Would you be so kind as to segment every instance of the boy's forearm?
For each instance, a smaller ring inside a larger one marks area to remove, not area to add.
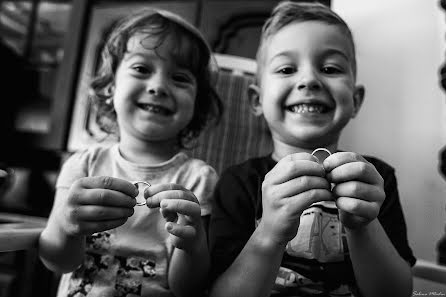
[[[362,293],[365,297],[404,297],[412,295],[412,276],[410,267],[405,260],[401,258],[387,236],[379,221],[376,219],[364,227],[357,230],[346,230],[351,259],[356,279],[359,287]]]
[[[207,286],[209,281],[210,259],[207,243],[204,241],[194,253],[189,253],[175,247],[170,263],[170,265],[168,276],[169,286],[174,294],[179,297],[184,296],[198,296]]]
[[[270,296],[272,288],[278,273],[284,252],[285,246],[268,241],[259,228],[257,228],[239,255],[229,268],[221,275],[217,279],[212,286],[210,296],[213,297],[229,297],[234,296],[255,297]]]
[[[72,271],[78,267],[82,262],[84,257],[85,243],[85,236],[73,237],[69,237],[58,229],[57,226],[47,226],[40,235],[39,242],[39,256],[41,260],[48,269],[61,273],[64,273]]]

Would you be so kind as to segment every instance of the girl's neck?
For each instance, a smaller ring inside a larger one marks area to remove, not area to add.
[[[155,165],[169,160],[180,151],[179,147],[175,143],[145,142],[136,142],[122,141],[122,138],[119,144],[119,151],[123,158],[130,162],[151,165],[151,164]]]
[[[328,149],[331,153],[335,153],[337,150],[337,143],[327,144],[328,145],[314,146],[309,146],[305,145],[297,146],[293,146],[273,138],[273,142],[274,150],[273,148],[272,158],[276,161],[278,161],[284,157],[291,154],[304,152],[309,153],[311,154],[315,149],[320,148],[324,148]]]

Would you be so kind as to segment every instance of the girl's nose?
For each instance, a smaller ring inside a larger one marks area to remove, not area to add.
[[[305,68],[300,70],[300,72],[298,76],[298,80],[296,85],[298,90],[304,90],[302,89],[313,90],[319,90],[321,87],[321,83],[315,70],[311,68]]]
[[[166,79],[163,74],[159,73],[153,75],[148,79],[147,83],[146,92],[150,94],[151,95],[161,97],[159,96],[164,96],[167,94],[166,87],[167,82]]]

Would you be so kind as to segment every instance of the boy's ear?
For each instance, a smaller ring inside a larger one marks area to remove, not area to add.
[[[361,107],[364,100],[365,93],[365,89],[364,86],[360,85],[359,85],[357,86],[356,86],[354,91],[353,98],[354,110],[352,116],[353,119],[358,113]]]
[[[260,99],[260,87],[254,84],[250,84],[248,88],[248,98],[251,109],[251,111],[255,116],[259,116],[263,113],[261,104]]]

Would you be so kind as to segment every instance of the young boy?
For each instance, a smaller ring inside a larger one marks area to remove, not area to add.
[[[338,150],[338,141],[343,127],[358,113],[364,98],[364,88],[356,84],[356,67],[353,37],[346,23],[327,7],[321,4],[283,2],[276,7],[264,26],[257,56],[258,67],[257,84],[250,89],[252,107],[256,114],[263,115],[270,129],[274,145],[272,155],[251,159],[224,172],[216,188],[214,205],[210,226],[211,254],[215,280],[211,289],[211,296],[322,296],[348,296],[385,297],[411,296],[412,292],[412,279],[410,266],[416,262],[408,243],[404,218],[399,200],[394,169],[378,159]],[[324,159],[321,155],[316,159],[311,153],[319,147],[333,153]]]

